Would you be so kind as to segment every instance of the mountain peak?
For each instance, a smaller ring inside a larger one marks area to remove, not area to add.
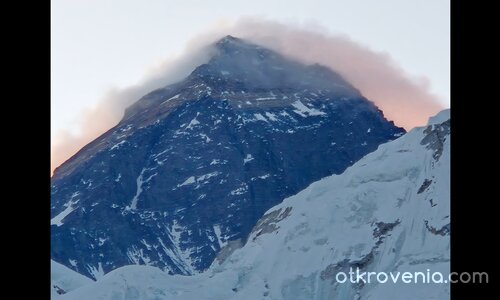
[[[400,136],[404,131],[385,119],[380,111],[335,72],[325,67],[304,64],[289,59],[272,50],[228,35],[214,44],[216,51],[208,62],[200,66],[182,81],[150,92],[128,108],[121,122],[86,146],[59,168],[52,178],[51,199],[52,259],[93,279],[118,267],[133,264],[146,264],[159,267],[172,274],[190,275],[207,269],[224,246],[246,240],[257,221],[268,209],[327,175],[338,174],[379,145]]]
[[[215,47],[218,51],[219,54],[225,55],[229,55],[248,54],[248,52],[258,52],[263,55],[266,54],[270,54],[270,51],[243,39],[239,38],[229,35],[228,35],[215,42]]]
[[[318,64],[306,65],[288,58],[272,50],[249,41],[228,35],[214,43],[216,53],[209,62],[196,68],[189,77],[194,78],[203,78],[205,82],[228,91],[235,86],[249,90],[262,89],[294,89],[298,91],[315,89],[328,90],[336,94],[348,97],[361,95],[358,91],[337,73],[329,68]]]
[[[227,35],[221,39],[217,42],[217,44],[221,44],[233,42],[239,42],[242,40],[231,35]]]

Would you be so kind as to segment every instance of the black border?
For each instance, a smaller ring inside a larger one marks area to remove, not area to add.
[[[496,99],[498,81],[493,63],[499,55],[492,46],[492,41],[496,39],[495,34],[487,31],[498,27],[494,23],[497,18],[488,16],[488,12],[495,13],[494,9],[490,10],[482,3],[474,3],[463,1],[451,1],[451,112],[452,120],[451,149],[451,272],[487,272],[489,276],[489,284],[451,284],[451,299],[488,299],[487,294],[495,282],[493,265],[497,263],[497,223],[500,219],[495,208],[498,196],[493,189],[498,186],[496,172],[497,159],[496,148],[492,142],[497,138],[495,132],[498,126],[494,123],[499,118],[492,115],[494,108],[489,104]]]
[[[2,107],[4,126],[2,132],[4,134],[2,146],[11,153],[3,154],[4,181],[2,187],[2,212],[3,230],[6,234],[3,238],[2,247],[5,252],[2,257],[8,266],[3,271],[8,283],[4,285],[5,292],[15,298],[30,299],[50,299],[50,116],[51,112],[50,107],[50,1],[27,1],[6,3],[2,10],[5,34],[2,45],[3,50],[8,50],[3,56],[2,74],[5,82],[2,86]]]

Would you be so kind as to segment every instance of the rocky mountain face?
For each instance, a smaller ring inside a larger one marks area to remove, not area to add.
[[[267,210],[321,178],[340,173],[381,144],[401,136],[405,131],[385,119],[381,111],[334,71],[319,65],[306,66],[287,59],[277,53],[242,40],[228,36],[214,44],[214,54],[209,62],[198,67],[186,78],[180,82],[151,92],[129,107],[120,123],[92,142],[54,171],[51,184],[51,254],[53,260],[94,279],[118,267],[133,264],[156,266],[171,274],[192,275],[208,268],[222,249],[229,244],[244,243],[257,222]]]
[[[148,266],[125,266],[111,272],[99,280],[67,294],[61,299],[205,299],[209,300],[228,299],[322,300],[331,299],[379,299],[398,300],[402,298],[412,300],[450,298],[450,284],[445,281],[450,271],[450,126],[449,111],[444,111],[431,120],[428,126],[414,129],[399,139],[379,146],[377,150],[367,155],[340,175],[329,176],[312,184],[302,191],[268,210],[252,230],[245,245],[229,243],[206,272],[192,276],[171,276],[157,268]],[[362,275],[363,281],[336,276],[341,272],[347,275],[351,268]],[[385,272],[387,278],[374,276],[369,277],[367,272]],[[402,278],[404,272],[417,275],[405,283]]]

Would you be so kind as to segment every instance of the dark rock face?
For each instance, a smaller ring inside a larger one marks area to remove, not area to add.
[[[305,66],[286,59],[274,52],[227,36],[215,45],[216,53],[208,63],[200,66],[182,82],[151,92],[129,108],[119,124],[91,143],[56,170],[52,180],[52,258],[81,273],[95,278],[120,266],[131,264],[148,264],[160,267],[173,274],[192,274],[206,269],[227,242],[246,238],[259,218],[271,207],[325,176],[339,173],[379,145],[402,135],[404,131],[385,119],[381,111],[335,72],[319,65]]]

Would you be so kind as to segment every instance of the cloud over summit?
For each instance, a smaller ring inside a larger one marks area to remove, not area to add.
[[[187,45],[184,54],[176,58],[166,60],[147,73],[142,81],[135,85],[122,89],[110,90],[93,109],[81,113],[80,121],[80,134],[73,134],[66,130],[53,137],[51,149],[51,164],[52,170],[73,155],[85,145],[118,123],[127,107],[152,90],[179,81],[188,75],[195,67],[208,61],[212,53],[208,45],[228,34],[245,39],[276,51],[290,58],[308,64],[318,63],[334,69],[361,91],[362,94],[383,110],[386,117],[406,129],[425,124],[428,118],[444,107],[439,103],[438,97],[430,92],[429,81],[425,78],[414,78],[401,69],[389,54],[376,52],[344,35],[334,35],[316,26],[308,27],[291,24],[285,24],[261,19],[245,18],[234,23],[222,22],[196,37]]]

